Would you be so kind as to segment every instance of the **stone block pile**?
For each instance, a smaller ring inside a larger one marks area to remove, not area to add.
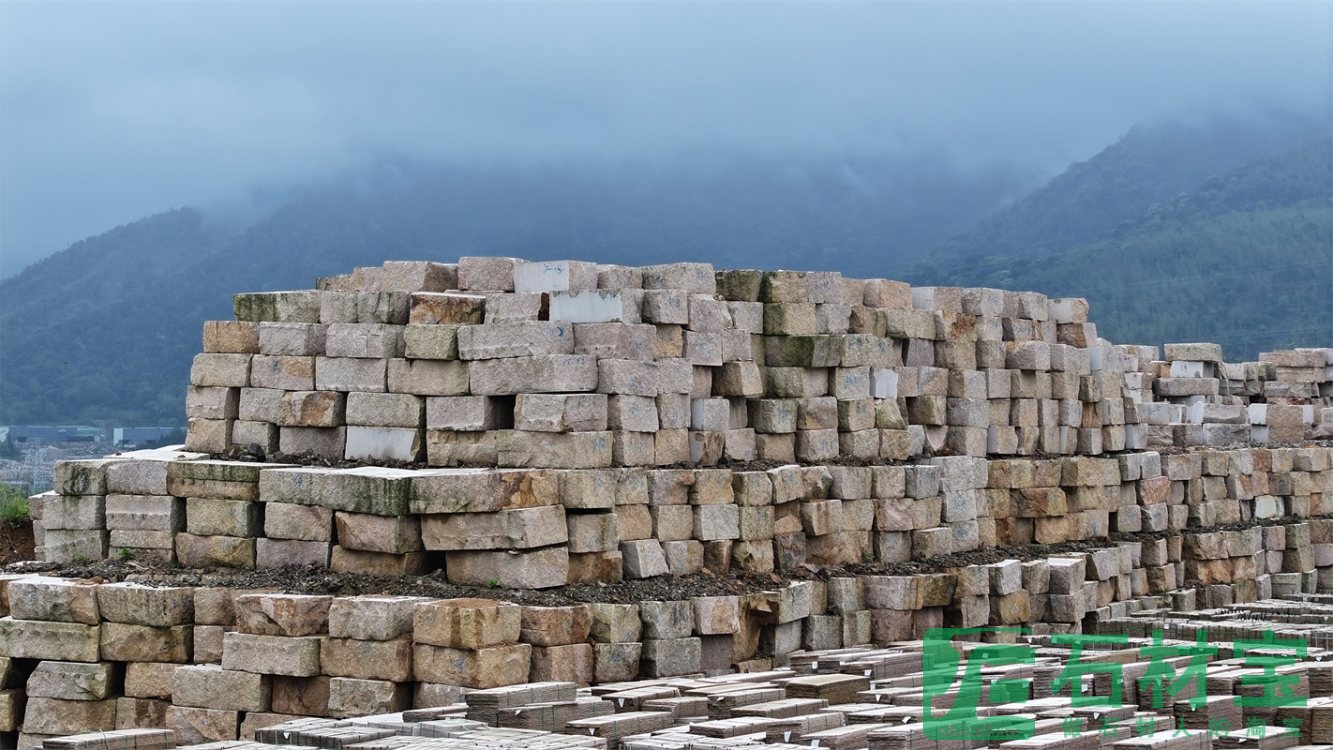
[[[118,584],[0,575],[0,745],[87,731],[171,726],[180,741],[250,741],[266,723],[307,721],[283,730],[319,747],[399,748],[398,740],[346,722],[377,712],[450,748],[502,744],[671,750],[741,744],[892,750],[908,745],[963,750],[900,725],[911,700],[913,647],[873,650],[945,627],[1023,626],[1039,640],[1149,619],[1165,608],[1226,611],[1272,597],[1316,597],[1333,588],[1333,351],[1270,351],[1253,363],[1227,363],[1214,343],[1118,346],[1098,337],[1086,301],[988,289],[923,287],[816,272],[720,270],[698,262],[642,267],[470,257],[453,264],[396,261],[317,281],[317,289],[236,295],[234,320],[208,322],[191,371],[186,445],[57,464],[54,491],[31,498],[39,559],[66,565],[112,558],[193,569],[315,567],[341,573],[437,577],[477,595],[470,598],[337,597],[185,586],[180,578]],[[499,601],[504,588],[560,591],[560,587],[701,574],[744,577],[710,595],[567,597],[542,608]],[[1034,683],[1032,698],[1061,713],[1063,694]],[[1123,750],[1172,744],[1117,733],[1113,742]],[[153,735],[125,734],[116,743],[157,742]],[[1060,743],[1049,738],[1008,746],[1024,750]],[[410,722],[403,710],[445,710]]]
[[[942,642],[902,641],[887,644],[794,649],[784,662],[738,674],[661,676],[588,685],[560,679],[457,693],[437,707],[387,710],[349,718],[271,717],[241,740],[204,740],[172,734],[170,729],[118,729],[61,738],[27,738],[21,747],[79,750],[192,746],[199,750],[254,750],[344,748],[351,750],[477,750],[486,746],[543,750],[722,750],[731,748],[881,750],[915,747],[1111,750],[1245,748],[1326,748],[1333,744],[1332,604],[1327,596],[1309,594],[1205,609],[1186,603],[1173,612],[1149,602],[1136,612],[1102,621],[1098,639],[1077,641],[1051,634],[1004,631],[955,635],[941,655]],[[194,691],[231,683],[236,701],[257,694],[243,685],[250,677],[219,678],[225,669],[176,667],[176,689]],[[32,672],[48,683],[72,671],[59,665]],[[1274,684],[1282,684],[1279,700],[1264,700]]]
[[[56,491],[32,499],[41,514],[41,556],[58,563],[109,556],[177,562],[186,567],[272,568],[313,564],[340,572],[408,575],[443,569],[446,580],[463,585],[532,588],[733,570],[761,573],[872,563],[892,564],[1016,545],[1072,543],[1142,532],[1171,536],[1194,529],[1305,518],[1322,528],[1333,484],[1333,452],[1321,445],[1304,448],[1126,452],[1114,457],[1009,458],[939,457],[904,465],[783,465],[768,469],[618,467],[599,469],[309,467],[215,460],[196,454],[157,450],[59,465]],[[1333,551],[1296,571],[1255,565],[1254,573],[1306,572],[1333,565]],[[1192,574],[1160,569],[1158,591],[1185,584]],[[123,476],[145,474],[148,467],[161,479],[127,486]],[[161,530],[125,531],[124,526],[159,526]],[[124,511],[145,497],[144,512]],[[116,489],[139,489],[145,494],[109,494]]]
[[[313,453],[330,458],[543,468],[692,465],[756,460],[816,463],[843,457],[901,460],[942,449],[961,455],[1097,454],[1146,447],[1143,425],[1204,425],[1178,437],[1190,445],[1247,442],[1247,431],[1216,426],[1252,422],[1231,407],[1270,403],[1307,406],[1271,442],[1300,441],[1321,423],[1329,406],[1333,348],[1269,353],[1258,363],[1228,366],[1216,344],[1171,344],[1162,363],[1152,347],[1116,346],[1098,338],[1085,301],[1001,290],[910,286],[897,281],[849,279],[832,272],[716,271],[708,264],[686,263],[634,268],[577,262],[465,257],[456,264],[393,262],[320,281],[317,290],[236,295],[236,320],[206,323],[203,353],[195,358],[187,407],[190,424],[187,448],[212,453],[252,446],[267,455]],[[1140,422],[1131,404],[1145,396],[1156,407]],[[1269,426],[1260,408],[1253,424]]]
[[[462,691],[551,682],[587,685],[700,674],[751,673],[787,666],[800,649],[828,650],[919,639],[939,627],[1021,626],[1033,634],[1075,634],[1167,607],[1191,610],[1315,592],[1333,571],[1328,520],[1150,536],[1094,549],[912,573],[849,575],[795,582],[766,591],[659,601],[528,606],[487,599],[302,595],[152,583],[104,583],[18,574],[0,577],[0,600],[8,608],[0,622],[0,733],[19,731],[29,738],[120,728],[167,726],[194,740],[247,738],[265,723],[300,717],[342,717],[455,704]],[[560,714],[567,720],[598,718],[581,707]],[[490,705],[487,721],[507,705]]]
[[[1126,373],[1126,383],[1135,402],[1134,417],[1144,425],[1147,447],[1177,447],[1252,444],[1289,444],[1313,437],[1333,437],[1333,349],[1300,349],[1261,353],[1259,362],[1224,363],[1221,347],[1215,344],[1166,344],[1164,361],[1141,359],[1139,372]]]

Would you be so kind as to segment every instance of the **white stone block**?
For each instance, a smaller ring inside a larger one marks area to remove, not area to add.
[[[881,399],[892,399],[897,397],[898,387],[898,374],[895,370],[887,368],[872,368],[870,372],[871,384],[871,397]]]
[[[1089,309],[1087,300],[1080,298],[1057,298],[1048,301],[1048,318],[1057,324],[1072,323],[1082,323],[1087,321]]]
[[[640,312],[644,293],[637,290],[593,290],[552,292],[550,296],[549,320],[576,323],[597,323],[612,322],[637,323],[641,321]]]
[[[1170,363],[1169,376],[1173,378],[1181,377],[1188,378],[1193,378],[1212,377],[1211,366],[1199,361],[1176,360]],[[1209,371],[1205,375],[1205,367]]]
[[[596,289],[598,282],[598,266],[593,263],[578,261],[563,260],[559,261],[516,262],[514,266],[514,291],[518,293],[544,293]]]
[[[424,445],[422,431],[414,428],[403,428],[350,426],[346,428],[345,459],[350,460],[388,460],[408,462],[415,462],[420,460]]]

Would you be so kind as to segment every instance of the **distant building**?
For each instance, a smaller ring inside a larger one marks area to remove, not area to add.
[[[93,426],[58,426],[36,425],[11,425],[6,428],[7,437],[17,444],[31,443],[36,444],[84,443],[93,443],[106,440],[106,429]]]
[[[183,430],[179,427],[120,427],[113,430],[113,443],[115,447],[124,449],[148,447],[163,444],[174,436],[178,436],[183,441]]]

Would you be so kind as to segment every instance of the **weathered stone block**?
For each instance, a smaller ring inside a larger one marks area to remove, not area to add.
[[[194,619],[194,589],[186,587],[153,587],[129,582],[100,584],[96,589],[101,618],[107,621],[158,627],[192,624]]]
[[[166,714],[170,704],[168,700],[160,699],[124,697],[116,699],[116,718],[117,728],[149,728],[166,726]]]
[[[571,682],[581,685],[588,685],[592,683],[595,673],[593,646],[585,643],[543,647],[533,647],[530,659],[529,681],[550,681]]]
[[[258,538],[255,546],[256,568],[266,569],[296,566],[328,567],[330,563],[331,544],[327,542]]]
[[[402,393],[351,393],[346,395],[346,422],[350,425],[385,427],[398,427],[417,428],[423,426],[425,410],[424,401],[421,397]]]
[[[115,730],[116,716],[116,699],[94,701],[86,700],[63,700],[54,698],[30,697],[26,704],[22,728],[24,733],[30,735],[73,735],[96,731]]]
[[[101,621],[97,598],[98,587],[92,582],[66,579],[34,576],[15,580],[9,584],[7,592],[10,614],[17,620],[63,622],[96,625]]]
[[[172,663],[133,662],[125,666],[124,695],[135,698],[151,698],[170,699],[173,691],[174,674],[179,665]]]
[[[394,357],[402,357],[404,353],[403,332],[404,326],[378,323],[333,323],[328,325],[325,343],[326,354],[331,358],[352,358],[373,360]],[[319,365],[317,361],[317,378]]]
[[[402,515],[407,513],[407,504],[412,479],[420,472],[376,467],[364,467],[353,469],[294,469],[266,470],[260,474],[259,485],[266,502],[284,502],[320,506],[336,510],[383,515]]]
[[[589,392],[597,389],[597,360],[590,355],[549,354],[533,356],[517,356],[500,359],[477,360],[469,363],[470,389],[474,395],[513,395],[521,393]]]
[[[463,256],[458,261],[458,285],[460,289],[467,290],[502,291],[514,291],[514,271],[516,264],[523,261],[516,258]]]
[[[158,627],[108,622],[101,625],[100,638],[100,658],[107,661],[190,663],[193,649],[193,626],[181,625],[166,627]]]
[[[564,545],[527,550],[470,550],[450,551],[446,553],[446,572],[449,582],[464,585],[488,585],[497,584],[515,588],[538,589],[565,585],[569,576],[569,551]]]
[[[320,674],[319,656],[321,637],[291,637],[260,635],[232,632],[224,634],[222,669],[247,671],[264,674],[306,677]]]
[[[266,502],[264,506],[264,535],[269,538],[323,542],[327,542],[332,540],[334,510],[328,508],[290,503]]]
[[[113,665],[108,663],[95,664],[72,662],[43,661],[38,663],[27,680],[25,688],[28,698],[54,698],[71,701],[99,701],[111,697],[114,674]]]
[[[694,610],[694,633],[701,635],[723,635],[737,633],[740,629],[740,602],[737,596],[715,596],[713,597],[696,597],[691,600]]]
[[[326,675],[367,680],[382,680],[396,682],[410,682],[412,678],[412,638],[402,637],[392,640],[382,641],[335,638],[326,638],[320,648],[321,672]]]
[[[204,321],[202,343],[204,353],[258,353],[259,349],[258,327],[257,323],[248,321]]]
[[[409,324],[428,325],[448,325],[480,324],[484,322],[486,297],[481,295],[473,295],[450,292],[439,293],[418,292],[410,295]]]
[[[389,392],[411,394],[419,396],[451,396],[468,394],[468,364],[456,361],[446,361],[418,356],[422,353],[417,351],[418,359],[389,359],[387,369],[387,383]]]
[[[643,289],[658,289],[681,290],[694,294],[714,295],[717,290],[716,282],[712,265],[703,263],[675,263],[642,267]]]
[[[236,740],[239,736],[240,712],[228,710],[194,707],[172,706],[167,709],[165,726],[175,731],[179,742],[190,745],[223,740]]]
[[[327,633],[328,615],[332,600],[329,596],[280,594],[246,594],[234,597],[233,606],[236,627],[240,633],[281,636],[302,636]]]
[[[623,580],[623,557],[619,551],[575,553],[569,554],[569,571],[567,580],[568,584],[591,583],[616,583]]]
[[[489,513],[460,513],[423,516],[421,534],[426,550],[452,550],[525,549],[563,543],[568,539],[563,506],[542,506],[538,507],[496,511]]]
[[[647,578],[665,574],[669,572],[660,542],[655,539],[643,539],[645,540],[626,541],[621,543],[621,552],[623,556],[625,576],[631,578]]]
[[[616,551],[619,547],[620,537],[618,532],[617,517],[615,513],[579,513],[566,515],[570,553],[605,552]]]
[[[487,647],[473,650],[465,650],[418,643],[414,647],[414,673],[419,681],[456,685],[473,689],[486,689],[527,682],[530,666],[531,645],[526,644]]]
[[[298,456],[314,456],[336,460],[344,454],[349,428],[341,427],[318,428],[312,427],[292,427],[284,426],[278,428],[278,450],[284,454]]]
[[[12,617],[0,618],[0,652],[11,658],[88,662],[98,662],[99,654],[100,626],[71,623],[17,620]]]
[[[208,708],[233,711],[267,711],[270,706],[270,684],[263,675],[250,672],[225,670],[216,665],[178,666],[173,675],[171,698],[174,705]]]
[[[384,714],[401,711],[409,707],[412,702],[412,685],[380,680],[357,679],[342,677],[334,677],[329,684],[329,715],[336,717],[361,717],[370,714]]]
[[[382,358],[340,357],[315,357],[315,390],[339,390],[347,392],[384,393],[388,386],[388,362]],[[404,356],[401,352],[394,355],[398,357]]]
[[[190,384],[194,386],[217,387],[245,387],[250,385],[251,354],[242,354],[205,353],[195,355],[192,363],[190,375]]]
[[[190,534],[198,536],[253,537],[259,536],[262,529],[262,504],[255,502],[214,498],[192,498],[186,498],[186,529]]]
[[[526,606],[522,607],[521,620],[520,641],[539,646],[556,646],[583,643],[589,638],[593,622],[592,613],[587,605],[575,605],[563,607],[542,607]]]
[[[111,530],[134,530],[172,532],[179,531],[184,525],[183,502],[178,498],[164,496],[126,495],[108,495],[106,502],[106,527]]]
[[[522,431],[517,430],[502,434],[498,441],[497,461],[501,467],[532,467],[573,469],[606,467],[612,465],[614,455],[612,433],[604,431],[559,433]]]
[[[608,397],[604,394],[519,394],[516,399],[513,415],[514,429],[539,432],[577,432],[606,430],[608,425]]]
[[[700,671],[702,663],[702,646],[700,638],[681,638],[665,640],[648,640],[643,642],[640,663],[640,672],[651,677],[667,677],[695,673]]]
[[[316,369],[315,356],[258,355],[252,357],[250,364],[250,375],[248,385],[258,389],[266,389],[300,391],[309,391],[315,388],[315,375]],[[245,408],[243,396],[241,408]]]
[[[330,605],[328,630],[331,637],[338,638],[385,641],[412,634],[414,613],[417,605],[427,600],[417,597],[395,596],[336,597]]]
[[[306,356],[323,355],[324,349],[326,327],[317,323],[293,323],[261,322],[258,327],[259,345],[259,352],[266,355],[283,355]]]
[[[412,514],[457,513],[473,512],[480,513],[560,504],[559,479],[557,473],[540,470],[497,471],[481,469],[446,469],[419,473],[412,478],[410,510]]]
[[[421,531],[418,516],[384,516],[338,512],[335,519],[340,546],[348,549],[395,554],[401,554],[422,549]]]
[[[522,609],[515,605],[484,599],[458,599],[423,602],[417,605],[413,618],[413,638],[416,642],[458,649],[475,649],[518,642],[521,630]]]
[[[597,683],[619,682],[636,679],[639,675],[639,667],[643,645],[637,642],[615,642],[611,643],[593,643],[594,676]]]
[[[175,536],[177,557],[183,567],[200,568],[227,567],[234,568],[254,568],[255,552],[255,539],[226,536],[201,536],[185,533],[179,533]]]

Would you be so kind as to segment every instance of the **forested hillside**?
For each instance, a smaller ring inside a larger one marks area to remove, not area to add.
[[[1254,359],[1259,352],[1284,347],[1333,345],[1333,153],[1326,138],[1208,179],[1191,191],[1157,204],[1099,239],[1060,251],[1035,254],[1018,252],[938,256],[914,277],[947,284],[1033,289],[1057,296],[1087,296],[1101,335],[1117,342],[1159,344],[1171,341],[1208,341],[1221,343],[1229,359]]]
[[[939,252],[952,257],[1019,256],[1064,251],[1081,244],[1101,240],[1125,225],[1136,223],[1152,206],[1197,188],[1208,179],[1329,135],[1329,124],[1326,119],[1289,115],[1238,118],[1217,118],[1201,122],[1166,122],[1137,126],[1089,160],[1072,164],[1068,169],[1018,202],[944,243]]]

